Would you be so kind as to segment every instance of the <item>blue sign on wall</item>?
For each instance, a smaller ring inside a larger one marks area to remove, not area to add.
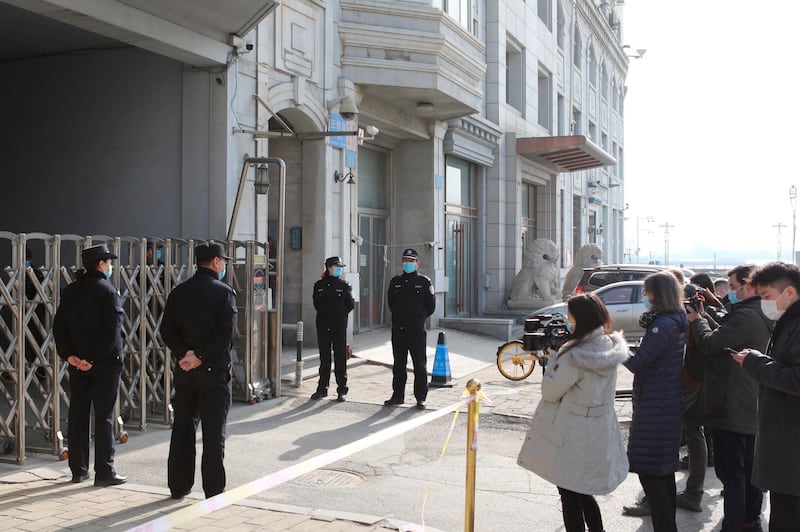
[[[348,149],[345,152],[345,166],[351,169],[357,167],[357,151]]]
[[[338,113],[332,113],[330,120],[330,132],[343,132],[348,131],[347,121]],[[347,146],[347,136],[329,136],[330,146],[336,148],[345,149]]]

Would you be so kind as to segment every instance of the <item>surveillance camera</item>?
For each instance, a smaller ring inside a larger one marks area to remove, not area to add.
[[[249,40],[245,42],[245,47],[248,52],[253,50],[254,46],[253,42]]]
[[[349,121],[355,119],[358,113],[358,110],[356,106],[355,102],[352,97],[348,96],[343,97],[339,105],[339,113],[344,119]]]
[[[374,137],[378,135],[379,131],[377,127],[369,125],[370,126],[366,126],[366,135],[369,137]]]
[[[219,73],[215,75],[215,80],[218,86],[224,86],[225,84],[225,80],[224,76],[220,73]]]

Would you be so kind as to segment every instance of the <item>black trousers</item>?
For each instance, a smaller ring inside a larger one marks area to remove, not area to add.
[[[203,454],[201,460],[201,469],[203,489],[207,498],[223,492],[226,484],[224,464],[224,454],[227,417],[232,399],[230,368],[206,368],[202,366],[187,372],[176,366],[174,379],[175,395],[173,404],[174,416],[168,461],[168,487],[172,493],[184,493],[190,491],[194,482],[196,455],[195,442],[198,423],[202,423]]]
[[[770,509],[769,532],[795,532],[800,530],[800,496],[791,495],[770,491]]]
[[[317,321],[317,336],[320,354],[319,380],[317,387],[318,391],[327,391],[330,380],[332,353],[333,358],[335,377],[337,385],[337,394],[346,395],[348,391],[347,382],[346,323],[335,325],[327,324]]]
[[[574,492],[560,487],[557,488],[561,497],[563,519],[566,532],[585,532],[587,525],[589,532],[604,532],[601,513],[598,505],[593,496]]]
[[[726,532],[732,531],[740,532],[745,524],[753,523],[760,520],[763,497],[763,492],[751,484],[751,476],[753,465],[754,448],[755,436],[714,429],[713,433],[715,464],[715,471],[724,488],[724,514],[721,531]]]
[[[675,475],[673,473],[665,476],[658,476],[639,474],[639,478],[651,510],[651,518],[654,532],[677,532],[676,519],[676,492]]]
[[[95,367],[88,372],[80,371],[69,365],[70,387],[70,404],[68,416],[68,462],[73,476],[89,473],[89,457],[90,435],[89,428],[90,412],[93,406],[95,414],[95,478],[108,478],[114,475],[114,408],[117,398],[122,370],[122,362],[118,359],[106,367]]]
[[[424,329],[393,328],[391,335],[393,358],[393,380],[392,385],[393,393],[392,398],[400,401],[404,400],[407,377],[406,363],[410,352],[414,374],[414,396],[418,402],[424,402],[427,396],[428,388],[427,376],[426,333]]]

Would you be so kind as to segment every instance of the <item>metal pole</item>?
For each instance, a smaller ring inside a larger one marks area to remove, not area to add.
[[[296,358],[296,363],[295,386],[300,387],[302,383],[303,362],[302,358],[302,354],[304,335],[304,325],[303,321],[298,321],[296,327],[296,341],[297,345]]]
[[[475,437],[479,415],[479,403],[477,399],[477,394],[481,388],[481,384],[479,380],[472,378],[466,384],[466,388],[472,398],[468,406],[467,435],[466,463],[467,467],[466,474],[465,497],[465,523],[464,528],[465,532],[474,532],[474,526],[476,475],[476,444]]]
[[[796,257],[796,207],[797,189],[795,185],[791,185],[789,191],[789,196],[792,208],[792,226],[793,230],[792,237],[792,249],[791,264],[797,264]]]

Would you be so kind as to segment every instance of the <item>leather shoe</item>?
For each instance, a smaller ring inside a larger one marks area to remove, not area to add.
[[[401,399],[395,398],[393,397],[383,402],[384,406],[393,406],[402,405],[404,401]]]
[[[424,410],[426,409],[426,405],[424,401],[418,401],[416,404],[416,409],[419,410]]]
[[[71,481],[73,483],[81,483],[89,479],[89,474],[87,473],[77,475],[73,475]]]
[[[188,488],[187,490],[181,491],[171,492],[170,496],[172,500],[173,499],[178,500],[182,499],[192,491]]]
[[[116,473],[110,477],[106,478],[96,478],[94,486],[98,487],[104,487],[118,485],[123,484],[127,482],[127,477]]]
[[[676,506],[693,512],[702,512],[702,508],[699,501],[695,502],[688,497],[685,492],[681,492],[676,495]]]
[[[629,506],[623,506],[623,515],[640,517],[645,516],[651,515],[650,507],[646,497],[644,497],[633,505]]]
[[[311,399],[314,400],[319,400],[325,398],[327,395],[327,391],[317,390],[319,391],[317,391],[311,395]]]
[[[346,395],[344,394],[338,394],[337,398],[337,402],[345,402],[346,400]]]

